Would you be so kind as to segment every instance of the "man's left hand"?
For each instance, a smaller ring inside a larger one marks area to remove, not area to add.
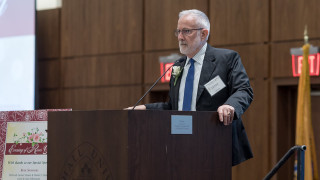
[[[219,107],[217,111],[219,115],[219,120],[225,124],[223,125],[230,125],[232,122],[234,117],[234,113],[235,109],[232,106],[228,105],[223,105]]]

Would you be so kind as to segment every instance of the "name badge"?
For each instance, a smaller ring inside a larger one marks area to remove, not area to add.
[[[219,75],[217,76],[204,85],[206,89],[212,97],[214,95],[226,86],[224,83],[221,79]]]

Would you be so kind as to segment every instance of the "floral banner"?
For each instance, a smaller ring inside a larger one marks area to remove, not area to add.
[[[47,129],[48,111],[71,111],[71,109],[63,109],[59,110],[46,110],[24,111],[0,111],[0,179],[47,179]]]
[[[25,122],[7,122],[6,147],[3,163],[2,179],[17,179],[19,178],[24,179],[28,179],[32,178],[37,179],[47,179],[47,155],[46,151],[47,147],[47,134],[45,130],[47,129],[47,121],[37,121]]]

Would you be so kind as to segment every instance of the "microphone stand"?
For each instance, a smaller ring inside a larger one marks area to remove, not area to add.
[[[155,82],[147,91],[136,103],[133,107],[132,110],[136,109],[135,108],[141,101],[151,90],[158,82],[167,72],[167,71],[173,67],[177,62],[175,63],[168,68]],[[180,62],[179,60],[178,62]]]

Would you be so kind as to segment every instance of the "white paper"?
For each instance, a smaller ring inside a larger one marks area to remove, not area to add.
[[[212,97],[214,95],[222,89],[226,87],[226,86],[222,80],[221,80],[220,76],[217,76],[210,81],[204,85],[207,90]]]

